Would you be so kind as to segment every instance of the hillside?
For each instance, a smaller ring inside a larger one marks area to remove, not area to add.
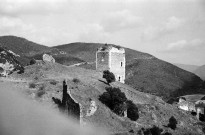
[[[29,54],[31,55],[37,52],[41,52],[50,48],[46,47],[48,46],[41,45],[30,41],[24,38],[13,36],[1,36],[0,39],[0,43],[7,48],[11,50],[15,53],[19,55],[29,55]]]
[[[10,50],[8,50],[5,48],[1,46],[0,47],[0,77],[3,76],[7,76],[13,72],[18,70],[19,72],[23,72],[24,68],[23,67],[17,59],[17,57],[18,57],[20,56],[16,54]]]
[[[173,64],[180,68],[190,72],[194,73],[194,71],[198,68],[200,67],[196,65],[192,65],[182,64],[175,63]]]
[[[205,65],[203,65],[199,67],[193,72],[201,78],[201,79],[205,80]]]
[[[80,59],[73,56],[68,55],[63,51],[55,48],[51,48],[46,46],[35,43],[24,38],[13,36],[0,36],[0,45],[10,50],[16,54],[20,56],[15,58],[22,64],[25,65],[27,65],[30,61],[32,59],[42,60],[42,55],[45,53],[52,55],[56,60],[59,63],[67,65],[70,65],[82,62],[84,62],[84,61]]]
[[[203,82],[199,77],[189,72],[179,68],[178,67],[166,62],[156,58],[149,54],[130,49],[126,48],[125,47],[126,63],[126,78],[125,82],[133,87],[138,90],[156,95],[161,97],[165,100],[173,96],[174,97],[189,94],[198,94],[200,93],[204,95],[205,91],[200,88]],[[95,54],[97,49],[105,44],[91,43],[72,43],[70,44],[62,45],[53,47],[56,48],[61,49],[68,53],[85,61],[90,62],[95,62]],[[89,69],[95,69],[95,63],[82,65],[80,66]]]
[[[52,64],[52,63],[44,62],[32,65],[25,68],[25,72],[22,74],[12,74],[8,79],[1,80],[15,86],[17,88],[21,88],[20,92],[24,93],[34,101],[38,101],[42,104],[57,109],[56,105],[52,101],[52,97],[56,97],[60,98],[62,95],[62,80],[67,79],[68,89],[74,98],[81,104],[83,113],[82,116],[83,123],[86,125],[92,125],[96,127],[100,127],[109,132],[110,134],[115,135],[119,134],[124,135],[131,135],[136,134],[143,128],[145,129],[153,127],[155,125],[163,130],[163,133],[168,132],[174,135],[188,134],[197,135],[202,134],[202,126],[197,122],[196,118],[187,113],[180,110],[171,105],[166,103],[160,98],[152,95],[137,91],[128,85],[116,82],[111,84],[112,87],[119,87],[121,91],[125,93],[126,97],[131,100],[136,104],[139,111],[139,119],[136,121],[132,121],[126,117],[121,117],[112,112],[112,111],[98,100],[99,95],[105,92],[105,87],[110,87],[103,82],[105,81],[102,77],[102,73],[91,70],[81,68],[77,67],[67,67],[63,65],[56,63]],[[97,108],[93,115],[89,116],[86,113],[89,107],[89,98],[96,102]],[[164,125],[167,125],[171,116],[174,116],[177,120],[177,130],[172,130]],[[74,81],[74,79],[78,79],[78,82]]]
[[[193,74],[187,71],[181,69],[171,64],[156,58],[152,55],[134,50],[125,47],[126,57],[126,78],[125,82],[130,85],[137,90],[153,94],[161,97],[165,100],[168,100],[169,97],[174,97],[189,94],[204,94],[204,90],[201,88],[203,82],[200,78]],[[95,66],[96,52],[97,49],[105,44],[93,43],[73,43],[64,45],[56,46],[51,48],[34,43],[23,38],[12,36],[2,36],[0,38],[0,42],[5,48],[5,46],[16,54],[20,56],[15,58],[22,64],[27,65],[31,59],[35,58],[41,61],[43,53],[47,53],[51,55],[55,58],[57,63],[67,65],[71,65],[80,63],[84,63],[81,67],[95,70]]]

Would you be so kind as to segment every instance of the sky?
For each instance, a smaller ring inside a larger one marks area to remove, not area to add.
[[[103,43],[114,44],[133,49],[151,54],[158,58],[172,63],[176,63],[196,65],[204,65],[205,63],[205,0],[0,0],[0,36],[7,35],[13,35],[23,37],[34,42],[49,46],[53,46],[75,42],[84,42]]]

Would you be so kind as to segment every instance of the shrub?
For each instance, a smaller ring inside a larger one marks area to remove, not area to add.
[[[74,77],[72,81],[75,83],[79,83],[81,81],[79,79],[75,78]]]
[[[41,96],[45,94],[45,90],[38,90],[36,94],[37,97],[43,97]]]
[[[109,85],[110,83],[115,81],[115,75],[111,72],[109,70],[105,70],[104,72],[103,70],[103,79],[104,77]]]
[[[122,114],[122,111],[124,111],[125,107],[124,105],[127,100],[127,99],[124,93],[119,90],[121,89],[112,87],[108,87],[106,88],[107,92],[105,92],[101,95],[99,96],[99,100],[104,104],[110,108],[114,113],[118,114]]]
[[[152,128],[145,129],[143,128],[140,130],[142,131],[144,135],[161,135],[161,131],[162,133],[163,131],[164,130],[154,125]]]
[[[39,87],[39,89],[36,94],[37,97],[42,97],[43,94],[44,96],[45,92],[45,86],[43,85]]]
[[[193,111],[190,113],[194,116],[198,115],[197,114],[197,113]]]
[[[127,103],[127,117],[131,119],[132,121],[136,121],[139,117],[139,112],[137,106],[130,100],[128,100]]]
[[[34,83],[29,83],[29,88],[35,88],[36,86],[36,84]]]
[[[59,82],[55,80],[52,80],[51,79],[50,84],[55,85]]]
[[[199,114],[199,120],[203,122],[205,121],[205,115],[200,113]]]
[[[35,59],[31,59],[30,61],[30,65],[32,65],[36,63],[36,60]]]
[[[174,130],[176,129],[177,124],[177,120],[172,116],[169,120],[168,127],[169,127]]]

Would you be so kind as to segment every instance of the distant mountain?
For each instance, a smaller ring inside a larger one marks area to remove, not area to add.
[[[201,78],[201,79],[205,80],[205,65],[203,65],[199,67],[193,72]]]
[[[173,64],[180,68],[190,72],[194,73],[194,71],[198,68],[200,67],[196,65],[192,65],[184,64],[175,63]]]
[[[23,67],[17,59],[17,57],[18,57],[20,56],[16,54],[10,50],[7,49],[1,46],[0,47],[0,76],[6,76],[12,73],[13,72],[18,70],[19,72],[23,72],[24,68]]]
[[[136,89],[145,92],[153,94],[161,97],[167,101],[170,97],[182,96],[183,95],[192,94],[205,93],[205,91],[201,88],[203,81],[199,77],[194,74],[184,70],[174,65],[161,60],[149,54],[130,49],[125,48],[126,56],[126,78],[125,83],[130,85]],[[79,58],[87,62],[95,62],[96,57],[95,54],[97,49],[105,44],[93,43],[72,43],[70,44],[62,45],[53,47],[55,48],[63,50],[67,53],[74,56]],[[81,66],[86,68],[95,69],[95,63],[91,65],[88,64]]]

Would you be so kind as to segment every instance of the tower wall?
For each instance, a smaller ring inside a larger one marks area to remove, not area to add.
[[[109,52],[103,51],[99,51],[97,52],[96,53],[96,69],[99,71],[109,70]]]
[[[110,62],[111,60],[110,64],[111,62],[110,66],[110,70],[113,74],[114,73],[116,80],[117,81],[124,83],[125,77],[125,53],[114,52],[110,52]]]

